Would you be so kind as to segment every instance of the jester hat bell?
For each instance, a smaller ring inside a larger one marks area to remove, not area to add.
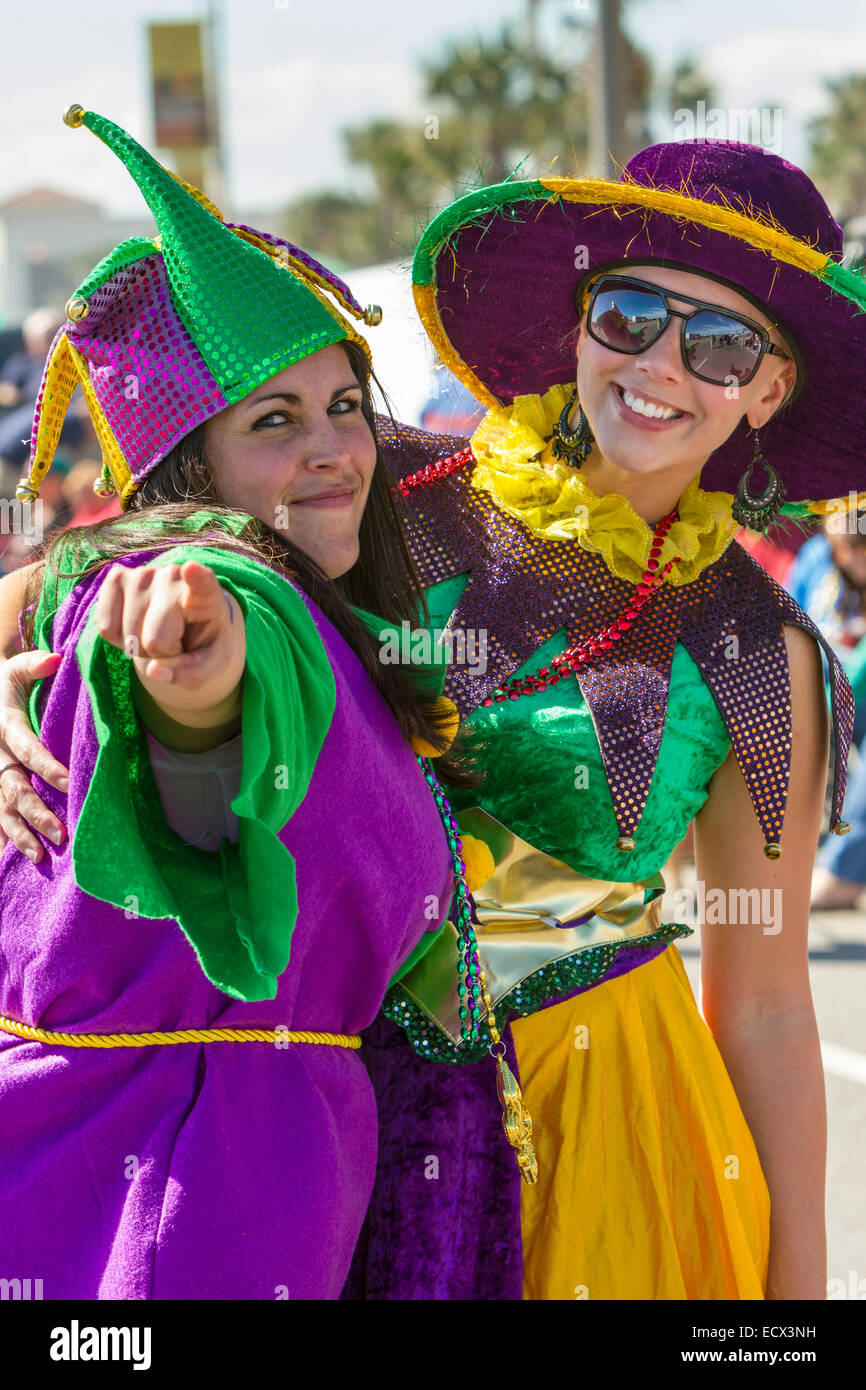
[[[787,495],[781,513],[801,517],[828,511],[831,501],[866,489],[866,280],[842,264],[843,235],[818,190],[802,170],[758,146],[724,140],[689,140],[654,145],[633,156],[617,181],[578,177],[512,181],[472,191],[438,214],[421,238],[413,263],[413,288],[418,312],[442,360],[485,406],[503,409],[520,396],[544,395],[552,386],[575,381],[574,334],[583,304],[575,305],[575,291],[594,270],[650,262],[713,276],[751,300],[776,324],[799,358],[796,394],[790,407],[771,419],[760,433],[763,453],[779,474]],[[754,447],[745,417],[702,469],[701,487],[733,494]]]
[[[33,499],[51,463],[71,394],[79,382],[102,449],[104,471],[96,489],[104,496],[116,492],[125,508],[142,481],[187,433],[296,361],[334,343],[350,339],[370,358],[368,345],[350,321],[380,322],[378,306],[362,308],[342,281],[301,249],[278,237],[223,220],[220,210],[201,192],[169,172],[119,126],[75,104],[63,116],[68,126],[87,126],[123,161],[144,195],[156,223],[158,235],[125,240],[97,264],[67,303],[66,318],[50,349],[35,410],[29,472],[16,491],[21,500]]]

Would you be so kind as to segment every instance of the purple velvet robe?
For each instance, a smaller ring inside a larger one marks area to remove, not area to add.
[[[357,1053],[333,1046],[224,1042],[76,1050],[0,1034],[0,1277],[42,1279],[45,1299],[330,1299],[339,1296],[371,1194],[376,1166],[377,1120],[372,1086]],[[0,1014],[47,1029],[102,1033],[255,1026],[356,1033],[374,1020],[389,980],[432,922],[424,915],[430,894],[438,897],[444,918],[453,888],[450,854],[434,800],[393,716],[349,646],[317,608],[305,598],[334,670],[337,706],[305,799],[279,836],[295,858],[300,908],[288,963],[273,1001],[253,1003],[235,1000],[208,981],[177,922],[134,917],[84,894],[74,882],[70,841],[47,851],[37,866],[8,844],[0,859]],[[63,651],[63,663],[47,688],[40,736],[57,758],[71,767],[67,797],[33,779],[37,790],[74,832],[98,751],[90,700],[76,661],[75,643],[102,581],[97,575],[81,582],[54,619],[54,650]],[[130,825],[106,821],[105,855],[121,855]]]

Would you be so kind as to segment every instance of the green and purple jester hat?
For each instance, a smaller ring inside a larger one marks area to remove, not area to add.
[[[156,223],[157,236],[126,239],[97,264],[66,304],[67,322],[59,329],[49,352],[34,415],[29,472],[16,489],[20,501],[34,500],[52,460],[73,388],[80,382],[102,451],[103,471],[95,487],[101,496],[117,493],[124,509],[143,480],[187,433],[295,362],[343,339],[358,343],[370,361],[369,346],[346,315],[371,325],[382,320],[378,306],[361,307],[341,279],[290,242],[241,224],[225,223],[218,208],[201,192],[172,174],[119,126],[75,103],[62,117],[69,127],[87,126],[123,161],[144,195]]]

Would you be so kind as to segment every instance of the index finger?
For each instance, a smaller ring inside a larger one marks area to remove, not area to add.
[[[27,721],[26,716],[23,712],[8,718],[5,733],[5,739],[0,745],[0,764],[14,760],[19,762],[29,771],[34,773],[47,783],[65,793],[68,789],[68,769],[55,758],[39,741]],[[4,756],[4,749],[8,751],[9,757]]]

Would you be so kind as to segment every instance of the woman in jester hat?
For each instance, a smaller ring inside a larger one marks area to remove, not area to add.
[[[373,1089],[356,1052],[390,982],[422,954],[446,917],[469,915],[458,842],[434,763],[457,784],[468,777],[448,748],[456,721],[433,664],[415,675],[378,661],[380,628],[417,615],[418,585],[395,520],[373,429],[368,351],[350,321],[365,314],[344,285],[297,247],[229,223],[110,121],[73,106],[66,123],[86,126],[123,160],[146,196],[160,235],[123,242],[81,284],[50,352],[36,413],[31,468],[18,493],[32,500],[47,469],[73,386],[80,381],[105,454],[104,489],[120,493],[121,517],[55,538],[26,577],[25,629],[35,650],[17,659],[40,681],[29,709],[44,746],[31,790],[15,751],[1,760],[7,810],[22,783],[44,802],[23,855],[10,840],[0,857],[0,1260],[3,1275],[40,1278],[45,1299],[325,1299],[339,1296],[373,1186],[377,1137]],[[335,581],[352,569],[352,588],[342,592]]]
[[[618,182],[578,177],[507,183],[471,192],[438,215],[422,237],[413,263],[416,306],[441,359],[489,410],[469,442],[398,430],[389,444],[432,620],[456,633],[486,632],[487,668],[483,676],[453,663],[444,686],[481,746],[482,789],[454,794],[458,825],[490,844],[496,871],[473,895],[493,1014],[523,1094],[511,1126],[534,1144],[535,1168],[524,1152],[522,1185],[489,1099],[488,1039],[460,1041],[443,937],[391,991],[365,1048],[379,1099],[380,1156],[374,1197],[345,1298],[819,1299],[825,1297],[825,1098],[807,955],[810,876],[822,820],[829,740],[820,651],[827,657],[833,729],[832,831],[840,833],[852,715],[851,687],[811,619],[733,539],[739,523],[761,531],[777,513],[805,519],[865,486],[866,284],[841,265],[842,233],[804,172],[758,147],[719,140],[653,145],[630,160]],[[690,930],[662,914],[662,867],[695,820],[698,916],[702,929],[702,1019],[673,941]],[[437,1155],[438,1182],[430,1181],[423,1155]]]

